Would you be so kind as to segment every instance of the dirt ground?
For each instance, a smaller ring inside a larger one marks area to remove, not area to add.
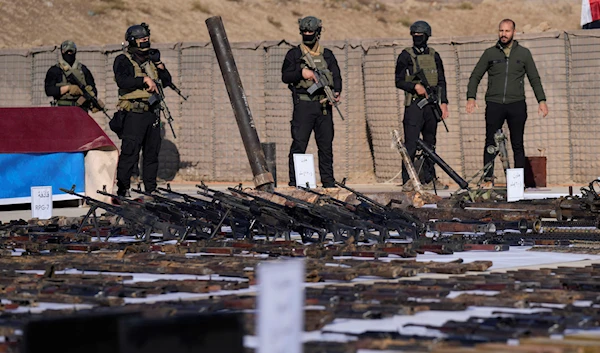
[[[153,42],[206,42],[210,40],[204,22],[209,16],[222,15],[230,42],[269,40],[298,40],[297,18],[308,15],[314,15],[323,19],[324,25],[323,39],[374,38],[407,37],[410,24],[416,20],[426,20],[433,26],[433,36],[444,37],[494,34],[501,19],[507,17],[517,21],[517,32],[540,32],[552,30],[573,30],[579,28],[581,6],[579,1],[569,0],[474,0],[470,1],[452,0],[433,1],[399,0],[167,0],[0,0],[0,48],[19,48],[52,45],[56,45],[66,39],[73,39],[79,46],[113,44],[122,43],[125,30],[130,25],[142,22],[150,23]]]

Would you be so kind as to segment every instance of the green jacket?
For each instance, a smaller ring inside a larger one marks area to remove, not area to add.
[[[526,74],[535,94],[537,101],[540,102],[546,100],[540,77],[530,51],[526,48],[519,45],[517,41],[514,41],[510,53],[510,57],[506,57],[504,52],[499,44],[493,47],[486,49],[473,70],[469,80],[467,91],[467,99],[475,99],[478,85],[484,74],[488,72],[488,86],[485,98],[486,101],[503,104],[512,103],[525,100],[524,79],[524,75]]]

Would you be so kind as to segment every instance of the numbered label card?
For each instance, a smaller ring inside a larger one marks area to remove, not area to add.
[[[296,185],[302,186],[306,186],[307,181],[310,188],[316,188],[316,179],[314,162],[314,158],[312,154],[293,154],[294,161],[295,175],[296,181]]]
[[[507,169],[507,201],[509,202],[516,201],[524,199],[524,168],[513,168],[511,169]]]
[[[301,353],[303,349],[302,336],[304,329],[304,281],[305,277],[303,260],[287,260],[289,261],[266,262],[260,263],[257,270],[258,290],[256,323],[258,339],[257,353]]]
[[[36,187],[31,187],[31,200],[32,218],[45,219],[50,219],[52,216],[52,186],[38,186]]]

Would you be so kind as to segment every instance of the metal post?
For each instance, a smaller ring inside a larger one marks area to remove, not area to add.
[[[262,149],[265,156],[267,165],[268,171],[272,174],[274,182],[274,187],[277,188],[277,182],[276,159],[276,144],[273,142],[266,143],[261,143]]]
[[[256,188],[264,191],[272,190],[274,181],[272,175],[268,170],[264,154],[261,148],[260,142],[248,103],[237,68],[229,42],[220,16],[215,16],[209,18],[205,21],[228,93],[236,119],[254,178],[254,183]]]

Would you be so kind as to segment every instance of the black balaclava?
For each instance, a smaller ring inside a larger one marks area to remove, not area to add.
[[[65,53],[62,53],[62,58],[71,66],[74,64],[76,56],[76,54],[70,51],[69,51]]]
[[[318,39],[318,34],[319,33],[315,32],[312,34],[304,34],[303,32],[302,36],[303,44],[305,44],[307,46],[312,48],[314,46]]]
[[[150,41],[145,41],[147,42],[143,42],[139,43],[139,47],[135,47],[131,48],[132,57],[140,64],[148,60],[150,51],[151,44]]]
[[[412,35],[413,41],[413,46],[418,49],[423,50],[427,47],[427,42],[428,38],[427,34],[422,34],[424,35]]]

